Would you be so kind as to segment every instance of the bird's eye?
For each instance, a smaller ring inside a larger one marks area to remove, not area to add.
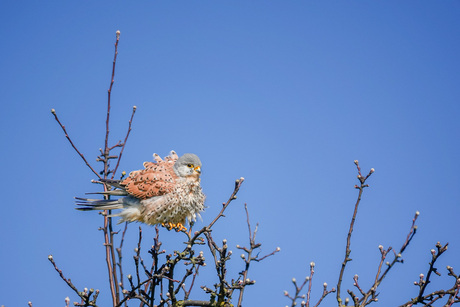
[[[187,167],[192,168],[193,168],[194,165],[192,164],[187,164]]]

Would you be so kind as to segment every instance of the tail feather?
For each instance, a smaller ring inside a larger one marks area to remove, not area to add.
[[[81,206],[81,207],[75,209],[83,211],[96,210],[108,210],[119,209],[123,208],[123,203],[121,199],[113,200],[108,200],[92,199],[76,197],[75,198],[77,201],[76,205]]]
[[[102,195],[119,196],[126,196],[129,194],[124,190],[116,189],[118,190],[114,190],[102,192],[94,192],[84,193],[87,194],[97,194]]]
[[[109,185],[113,187],[118,188],[124,190],[125,187],[122,183],[121,185],[122,180],[106,179],[101,179],[100,181]]]

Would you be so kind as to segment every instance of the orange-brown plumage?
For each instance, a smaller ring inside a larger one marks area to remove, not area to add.
[[[175,189],[175,183],[178,178],[173,169],[174,164],[177,159],[173,160],[163,160],[155,163],[153,162],[145,162],[144,165],[145,169],[131,172],[127,178],[121,182],[128,194],[140,199],[145,199],[170,193]]]
[[[131,172],[125,180],[105,180],[103,181],[117,189],[101,193],[106,195],[127,196],[116,200],[101,200],[77,198],[81,202],[77,205],[85,206],[77,209],[84,210],[102,210],[123,209],[116,215],[121,217],[120,222],[127,221],[137,221],[152,225],[169,223],[174,224],[179,224],[181,230],[186,220],[193,221],[204,208],[205,197],[202,192],[200,184],[201,162],[195,154],[185,154],[179,158],[173,150],[164,160],[154,153],[155,162],[144,162],[144,169]]]

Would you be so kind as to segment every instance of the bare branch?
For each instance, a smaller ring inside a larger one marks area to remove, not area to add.
[[[137,108],[136,106],[133,106],[133,109],[130,120],[129,121],[127,134],[126,135],[124,141],[121,146],[121,150],[118,156],[117,163],[113,171],[112,172],[112,179],[113,179],[118,168],[122,157],[123,152],[129,136],[131,129],[132,122],[135,112]]]
[[[355,184],[355,188],[359,190],[358,198],[357,199],[354,210],[347,237],[347,240],[344,260],[342,264],[337,285],[337,294],[336,294],[338,305],[340,307],[342,306],[341,289],[342,282],[343,276],[347,263],[353,259],[349,258],[351,251],[350,247],[351,243],[351,238],[357,214],[358,209],[361,199],[364,188],[369,186],[365,183],[366,181],[374,171],[374,169],[371,169],[368,175],[365,177],[362,176],[361,171],[358,160],[353,161],[357,167],[358,173],[357,177],[360,182],[360,186],[356,185]]]
[[[62,270],[59,269],[56,264],[52,255],[48,255],[48,260],[50,261],[61,278],[81,299],[83,303],[74,303],[75,306],[93,306],[97,307],[96,303],[97,297],[99,293],[99,290],[96,290],[95,294],[93,289],[86,289],[86,287],[84,291],[78,291],[78,290],[73,284],[70,279],[68,279],[63,275]],[[33,306],[31,302],[29,302],[29,306]],[[93,295],[93,299],[91,300],[90,301],[91,295]]]
[[[51,113],[54,115],[55,119],[58,123],[62,129],[64,133],[66,138],[67,138],[71,145],[74,149],[79,155],[83,160],[90,170],[100,179],[101,179],[101,177],[93,168],[88,162],[84,156],[77,148],[69,136],[64,125],[61,123],[56,113],[55,109],[51,109]]]

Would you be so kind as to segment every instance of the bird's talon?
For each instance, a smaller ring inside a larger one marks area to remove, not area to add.
[[[182,223],[179,223],[175,225],[175,228],[176,232],[183,232],[181,231],[185,232],[187,231],[187,230],[186,226],[185,228]]]
[[[170,222],[168,223],[162,223],[160,224],[164,227],[169,231],[173,230],[173,228],[176,232],[187,231],[187,228],[182,225],[184,224],[180,223],[175,224]]]

